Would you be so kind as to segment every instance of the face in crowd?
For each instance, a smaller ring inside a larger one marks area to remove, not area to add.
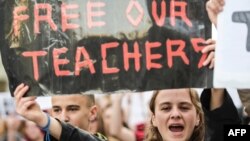
[[[53,96],[52,99],[52,111],[51,115],[56,118],[57,118],[62,121],[69,123],[72,125],[87,131],[91,131],[90,126],[91,121],[95,121],[97,116],[97,108],[94,101],[94,96],[92,95],[82,95],[78,94],[80,95],[73,95]]]
[[[24,136],[28,141],[36,141],[43,140],[44,136],[44,135],[40,129],[34,122],[26,120],[27,121],[22,121],[21,126],[20,124],[19,130]]]
[[[186,141],[190,140],[195,141],[201,141],[204,137],[204,119],[203,114],[199,100],[199,98],[194,90],[190,89],[174,89],[170,90],[162,90],[155,92],[150,102],[150,109],[152,113],[152,125],[155,131],[156,136],[158,136],[157,140],[162,141],[173,141],[171,140],[180,141]]]

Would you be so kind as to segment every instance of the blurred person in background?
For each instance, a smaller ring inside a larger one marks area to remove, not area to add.
[[[6,127],[4,119],[1,117],[1,114],[0,117],[0,139],[1,141],[6,131]]]
[[[117,124],[113,118],[112,117],[112,116],[114,113],[117,114],[118,117],[123,116],[123,114],[124,113],[118,113],[113,110],[114,103],[111,99],[112,95],[110,94],[104,94],[106,95],[99,96],[97,102],[100,107],[101,114],[102,120],[103,118],[103,123],[105,135],[108,139],[110,141],[122,141],[122,139],[121,139],[115,135],[111,133],[111,132],[113,125]],[[120,132],[120,131],[121,130],[117,131]],[[129,138],[126,139],[129,140]],[[121,134],[123,134],[122,132]]]
[[[27,141],[43,141],[44,139],[44,134],[40,129],[34,122],[26,120],[23,120],[20,125],[18,131],[19,129],[19,131],[25,139]]]
[[[126,107],[127,109],[123,109],[122,106],[122,101],[125,96],[127,96],[128,95],[124,93],[122,94],[111,94],[110,96],[111,100],[111,104],[110,105],[106,110],[106,116],[108,113],[109,117],[109,121],[108,128],[110,136],[111,136],[114,138],[119,141],[127,141],[125,140],[135,141],[135,137],[134,132],[130,127],[129,129],[127,118],[128,120],[128,109],[129,109],[132,108],[130,104],[126,105],[128,107]]]
[[[241,101],[243,106],[243,114],[242,112],[243,116],[243,124],[249,124],[250,126],[250,89],[239,89],[237,90]]]
[[[112,108],[110,109],[111,113],[111,118],[112,124],[110,124],[110,134],[115,137],[121,141],[127,141],[125,140],[136,141],[143,141],[144,137],[144,132],[148,115],[146,114],[141,115],[143,116],[144,120],[136,123],[134,128],[131,128],[128,124],[126,120],[132,118],[132,116],[136,116],[135,115],[131,113],[131,109],[139,108],[137,107],[134,107],[131,102],[133,100],[130,98],[135,98],[135,96],[141,97],[136,102],[140,104],[138,105],[135,106],[141,106],[139,107],[145,111],[149,110],[145,108],[142,104],[143,100],[141,96],[147,96],[146,93],[124,93],[122,94],[113,94],[111,95],[112,103]],[[127,103],[126,107],[122,107],[122,101],[124,100],[125,96],[128,96]],[[138,110],[139,113],[144,112],[142,111]],[[125,116],[130,116],[130,118],[128,117]],[[125,110],[123,109],[126,108]]]
[[[109,94],[101,94],[103,95],[97,94],[96,97],[96,104],[98,108],[98,119],[99,123],[98,127],[99,129],[97,130],[101,131],[102,134],[107,137],[109,141],[111,141],[112,140],[109,132],[109,124],[111,123],[110,120],[110,113],[113,111],[109,112],[111,111],[109,110],[112,104],[111,99]]]
[[[113,104],[111,101],[103,110],[102,108],[103,113],[102,111],[102,116],[104,123],[104,127],[106,135],[109,141],[122,141],[111,133],[112,128],[113,127],[111,126],[116,124],[114,120],[113,121],[112,116],[114,113],[117,114],[119,117],[120,115],[120,113],[115,113],[117,111],[113,111]]]
[[[15,115],[8,115],[5,119],[1,119],[0,122],[1,123],[0,128],[2,128],[2,132],[0,137],[0,141],[23,141],[23,139],[19,132],[18,131],[19,125],[20,127],[21,120]]]

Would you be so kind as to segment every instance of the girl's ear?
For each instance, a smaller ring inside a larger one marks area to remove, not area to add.
[[[155,119],[155,115],[153,114],[152,113],[151,120],[152,124],[155,128],[157,126],[156,123]]]
[[[197,120],[195,125],[198,126],[200,122],[200,120]]]
[[[194,125],[198,126],[200,123],[200,116],[198,114],[197,117],[196,124]]]

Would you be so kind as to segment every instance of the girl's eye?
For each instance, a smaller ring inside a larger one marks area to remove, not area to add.
[[[180,109],[185,111],[190,109],[188,108],[190,107],[180,107]]]
[[[161,110],[164,111],[168,111],[172,108],[170,107],[162,107]]]

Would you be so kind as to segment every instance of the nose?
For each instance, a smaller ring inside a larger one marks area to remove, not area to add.
[[[178,108],[173,108],[171,112],[170,118],[173,119],[180,119],[181,118],[181,114]]]
[[[60,120],[61,120],[65,122],[69,122],[69,117],[66,111],[62,111],[60,116]]]

